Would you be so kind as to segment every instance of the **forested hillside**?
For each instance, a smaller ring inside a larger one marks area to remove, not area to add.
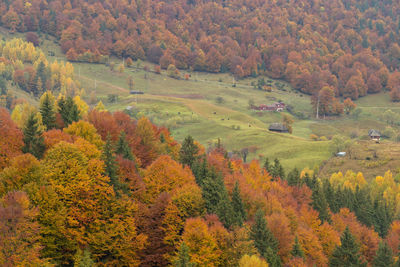
[[[245,164],[239,159],[229,159],[222,145],[218,142],[208,151],[189,136],[180,144],[173,140],[167,129],[157,127],[144,117],[136,121],[123,112],[110,113],[99,106],[89,111],[79,111],[78,102],[62,95],[56,100],[50,91],[41,96],[39,109],[24,103],[27,108],[20,109],[18,104],[12,114],[13,120],[7,110],[0,108],[0,266],[48,266],[52,265],[91,266],[193,266],[262,266],[346,266],[352,263],[361,266],[383,262],[383,266],[391,266],[397,258],[400,236],[399,206],[400,186],[389,171],[368,184],[361,173],[333,174],[330,179],[319,178],[313,170],[284,170],[278,160]]]
[[[253,75],[264,74],[289,81],[294,87],[308,94],[316,95],[319,90],[326,87],[324,95],[356,99],[369,93],[376,93],[384,89],[390,90],[393,101],[400,101],[399,75],[397,71],[400,58],[400,22],[399,18],[400,5],[397,1],[353,0],[328,0],[226,1],[160,1],[156,0],[140,1],[30,0],[32,1],[10,0],[0,3],[1,24],[13,31],[46,33],[57,37],[64,52],[71,61],[106,62],[109,55],[134,59],[146,59],[167,68],[171,63],[182,69],[189,69],[212,72],[231,72],[238,78]],[[336,113],[337,103],[332,99],[328,113]]]

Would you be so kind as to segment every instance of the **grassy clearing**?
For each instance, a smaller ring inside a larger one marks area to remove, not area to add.
[[[384,129],[387,125],[380,120],[380,114],[389,108],[400,113],[400,104],[391,103],[388,94],[383,93],[361,98],[356,102],[362,113],[357,118],[349,116],[314,121],[309,97],[291,89],[287,83],[265,77],[266,81],[272,85],[273,92],[258,91],[250,84],[258,82],[255,77],[237,81],[234,88],[232,75],[226,74],[190,73],[190,80],[178,80],[168,77],[164,71],[161,75],[144,71],[143,66],[153,69],[153,64],[141,62],[132,68],[126,68],[124,72],[111,71],[109,67],[101,64],[73,63],[75,70],[75,77],[85,89],[87,101],[91,92],[95,93],[97,101],[101,100],[110,111],[121,110],[129,106],[133,106],[137,117],[148,116],[154,123],[168,127],[176,139],[181,141],[189,134],[207,147],[220,138],[229,151],[238,151],[246,147],[252,147],[254,152],[249,155],[249,159],[271,158],[279,157],[285,167],[313,167],[329,159],[333,153],[330,141],[310,141],[310,134],[329,137],[337,134],[363,138],[370,128]],[[269,123],[281,121],[281,114],[272,112],[258,112],[248,109],[250,99],[257,105],[281,101],[293,106],[296,112],[304,114],[305,120],[295,119],[293,135],[272,133],[267,130]],[[41,47],[47,55],[48,50],[56,54],[48,60],[66,60],[59,47],[52,38],[42,38]],[[129,76],[134,80],[134,89],[142,91],[146,94],[137,96],[130,95],[127,81]],[[24,37],[20,34],[11,35],[0,28],[0,33],[7,38]],[[108,103],[107,96],[111,94],[119,95],[116,103]],[[112,57],[109,62],[114,62],[116,67],[123,62]],[[29,99],[29,95],[17,90],[19,96]]]

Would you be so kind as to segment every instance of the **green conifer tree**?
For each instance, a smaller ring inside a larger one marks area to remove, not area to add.
[[[330,222],[331,218],[330,217],[328,204],[322,190],[321,186],[319,184],[314,187],[312,194],[312,204],[313,208],[319,212],[319,217],[322,222],[326,221]]]
[[[235,186],[233,190],[232,197],[232,204],[235,215],[235,224],[239,226],[242,226],[243,223],[246,219],[246,213],[242,199],[240,194],[240,190],[238,182],[236,180]]]
[[[194,143],[194,142],[193,138],[189,135],[190,136],[187,136],[183,142],[180,152],[180,162],[184,165],[188,165],[186,166],[192,167],[193,163],[195,162],[196,156],[199,150],[199,149]]]
[[[366,266],[366,263],[362,261],[360,252],[359,251],[359,247],[350,231],[347,226],[341,237],[341,245],[336,247],[331,257],[329,262],[329,266],[333,267],[354,266],[354,267],[359,266],[361,267]]]
[[[295,239],[295,243],[294,243],[292,251],[291,250],[291,255],[295,258],[297,257],[305,259],[305,255],[300,243],[299,244],[298,238],[296,235]]]
[[[72,123],[77,121],[80,119],[79,110],[77,106],[71,97],[68,97],[66,100],[63,96],[58,102],[59,112],[61,116],[66,127]]]
[[[288,185],[293,186],[299,186],[301,183],[300,178],[300,174],[297,168],[295,168],[287,175],[287,179]]]
[[[23,130],[24,138],[23,137],[24,145],[22,151],[25,153],[30,153],[39,159],[42,157],[45,150],[44,137],[43,139],[42,133],[39,127],[38,121],[34,113],[31,113],[29,116],[25,126]]]
[[[264,166],[263,166],[266,171],[270,174],[271,174],[272,170],[273,165],[272,167],[271,165],[268,158],[266,158],[264,164]]]
[[[373,267],[393,267],[394,265],[393,253],[391,249],[386,242],[380,242],[377,252],[377,254],[373,262]]]
[[[223,224],[225,228],[230,229],[235,223],[236,222],[235,213],[233,209],[231,201],[229,200],[228,193],[227,194],[225,187],[224,189],[220,194],[220,200],[218,203],[216,213],[217,214],[219,219]]]
[[[122,156],[124,158],[130,160],[134,160],[134,157],[131,149],[126,139],[126,135],[124,131],[121,131],[116,147],[116,154],[118,154]]]
[[[52,129],[56,127],[56,123],[55,104],[47,92],[44,96],[43,101],[41,101],[40,106],[40,112],[42,116],[43,125],[45,125],[47,130],[48,130]]]
[[[105,175],[107,175],[110,179],[110,184],[113,185],[114,191],[115,191],[117,195],[120,188],[118,179],[117,174],[117,165],[114,153],[112,152],[114,151],[112,142],[111,137],[109,134],[106,139],[106,142],[103,149],[102,158],[105,164]]]
[[[219,202],[221,201],[224,190],[226,190],[221,176],[219,175],[215,175],[215,173],[211,172],[206,174],[207,175],[202,182],[202,193],[206,208],[209,214],[216,214]]]
[[[176,267],[193,267],[197,266],[195,264],[190,262],[189,248],[188,247],[184,242],[183,241],[178,252],[178,257],[174,263],[173,266]]]
[[[264,212],[261,209],[256,212],[255,217],[255,221],[251,228],[250,236],[253,241],[254,239],[254,245],[258,250],[260,254],[261,255],[265,256],[267,253],[268,248],[270,248],[275,254],[276,252],[278,247],[278,243],[277,241],[269,229],[268,229],[266,220],[264,216]]]

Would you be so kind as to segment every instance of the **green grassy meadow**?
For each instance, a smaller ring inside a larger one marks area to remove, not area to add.
[[[115,70],[111,71],[109,67],[103,64],[73,63],[75,71],[75,78],[85,90],[84,99],[94,106],[100,99],[110,111],[122,110],[131,106],[136,118],[147,116],[156,124],[168,127],[177,141],[182,141],[187,135],[191,135],[206,147],[213,145],[219,137],[228,151],[239,151],[244,148],[253,148],[247,159],[279,158],[285,167],[312,167],[325,163],[332,157],[334,149],[329,139],[337,134],[359,138],[365,136],[370,128],[384,129],[387,125],[379,117],[387,108],[400,113],[400,104],[391,102],[387,93],[363,97],[356,102],[361,112],[358,117],[347,115],[337,118],[327,118],[323,120],[315,120],[311,108],[310,97],[293,90],[286,82],[265,78],[270,83],[273,90],[269,92],[255,89],[251,84],[257,82],[257,78],[248,78],[237,81],[234,88],[232,76],[228,74],[192,73],[181,71],[181,77],[188,73],[191,78],[177,80],[167,76],[164,70],[160,75],[152,72],[154,66],[146,62],[135,62],[133,67],[125,69],[123,73],[116,71],[118,65],[122,63],[119,59],[111,58],[110,62],[115,62]],[[281,101],[292,106],[295,112],[303,114],[301,119],[296,118],[293,127],[293,134],[284,134],[268,132],[269,123],[282,121],[282,113],[272,112],[257,112],[248,108],[250,100],[257,105]],[[41,49],[47,54],[48,50],[55,53],[55,57],[48,57],[50,61],[57,60],[66,60],[55,40],[42,38]],[[129,95],[128,76],[133,78],[134,90],[143,91],[143,95]],[[327,137],[328,141],[312,141],[310,134]],[[12,35],[0,29],[0,33],[4,38],[24,37],[18,34]],[[110,94],[118,95],[118,100],[112,104],[107,100]],[[17,96],[30,98],[26,94],[16,89]],[[94,93],[96,97],[95,101],[89,97]],[[145,71],[145,67],[151,71]]]

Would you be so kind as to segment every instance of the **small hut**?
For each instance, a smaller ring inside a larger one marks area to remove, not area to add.
[[[269,131],[279,132],[284,133],[288,133],[289,131],[288,129],[284,124],[280,123],[271,123],[269,127]]]
[[[369,130],[368,135],[370,136],[371,140],[378,142],[380,141],[381,136],[380,132],[374,129],[370,129],[372,130]]]

